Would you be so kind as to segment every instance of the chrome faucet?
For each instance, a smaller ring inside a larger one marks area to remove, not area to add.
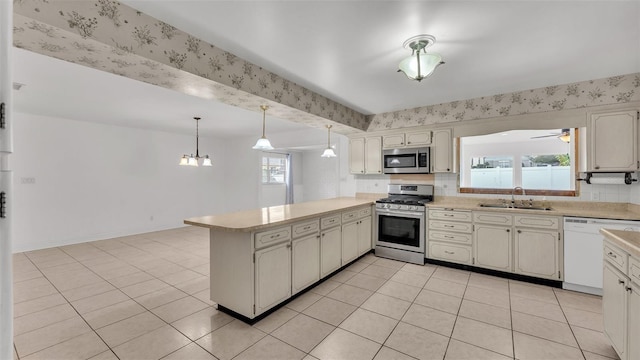
[[[511,205],[515,204],[515,199],[514,195],[516,190],[520,189],[522,193],[523,196],[526,196],[525,190],[522,187],[518,186],[514,188],[513,187],[512,194]]]

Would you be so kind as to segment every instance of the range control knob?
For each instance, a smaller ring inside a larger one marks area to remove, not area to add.
[[[417,207],[415,206],[410,206],[409,205],[408,210],[417,210]]]
[[[400,205],[391,205],[391,207],[389,208],[394,209],[400,209]]]

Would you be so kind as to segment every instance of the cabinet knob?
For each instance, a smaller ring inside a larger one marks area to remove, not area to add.
[[[610,252],[609,251],[607,255],[614,258],[618,258],[617,257],[614,253]]]
[[[447,168],[447,171],[450,171],[450,168]]]
[[[518,233],[522,233],[522,231],[521,230],[517,230]]]
[[[506,229],[506,232],[510,232],[510,229]]]
[[[618,283],[624,285],[625,283],[625,281],[624,280],[620,280],[619,278]]]
[[[596,166],[595,164],[594,169],[599,169],[600,168],[597,164]]]
[[[408,143],[407,141],[407,144],[411,144],[410,140]]]

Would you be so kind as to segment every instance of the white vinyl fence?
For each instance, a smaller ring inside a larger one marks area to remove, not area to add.
[[[565,190],[571,189],[571,170],[569,166],[548,166],[544,167],[522,167],[522,187],[526,189]],[[471,169],[471,182],[470,186],[476,188],[513,188],[513,168],[481,168],[479,169]]]

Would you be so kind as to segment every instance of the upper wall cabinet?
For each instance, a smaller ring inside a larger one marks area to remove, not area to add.
[[[618,172],[637,171],[640,167],[638,160],[638,126],[639,112],[636,108],[631,110],[593,113],[589,114],[589,142],[587,145],[587,171],[600,172]]]
[[[431,145],[432,140],[431,137],[431,131],[420,131],[416,132],[412,132],[383,135],[383,149],[390,149],[410,147],[415,147],[426,146]]]
[[[432,173],[440,173],[455,172],[453,158],[453,142],[451,129],[439,129],[433,131],[433,134],[431,150],[431,155]]]
[[[380,136],[375,136],[371,137],[354,138],[350,139],[349,164],[351,174],[382,174],[382,140]]]

